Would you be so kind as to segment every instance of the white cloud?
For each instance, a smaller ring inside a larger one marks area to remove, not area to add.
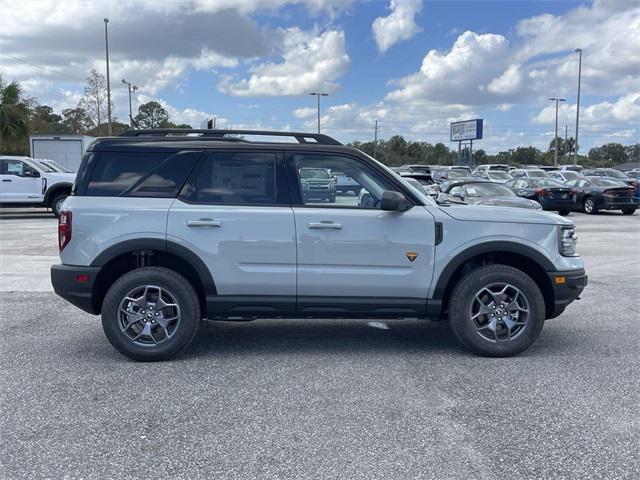
[[[389,7],[391,11],[390,15],[376,18],[372,25],[375,40],[380,51],[385,52],[392,46],[398,42],[412,38],[416,34],[422,30],[415,22],[415,16],[422,10],[422,0],[391,0]]]
[[[314,32],[306,32],[296,27],[280,31],[284,38],[281,54],[283,61],[279,63],[266,62],[251,68],[252,75],[247,79],[236,79],[229,76],[218,85],[222,92],[238,96],[260,96],[303,95],[315,90],[321,90],[327,93],[334,93],[339,87],[337,80],[347,70],[350,60],[346,51],[344,31],[330,30],[318,35]]]
[[[316,109],[309,107],[304,107],[296,109],[293,113],[295,117],[301,119],[309,118],[315,115],[316,115],[317,111]]]
[[[615,124],[628,123],[640,123],[640,91],[623,95],[613,102],[607,101],[600,102],[590,105],[581,107],[580,116],[581,124],[585,126],[590,125],[599,125],[608,124],[615,128]],[[539,124],[551,124],[555,122],[555,103],[549,101],[549,104],[538,112],[533,118],[533,122]],[[572,123],[575,121],[576,109],[576,104],[568,103],[560,103],[558,111],[559,124]]]

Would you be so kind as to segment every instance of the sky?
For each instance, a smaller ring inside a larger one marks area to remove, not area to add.
[[[321,100],[322,131],[344,142],[373,140],[375,120],[379,122],[381,139],[399,134],[411,140],[449,143],[449,122],[483,117],[485,137],[473,145],[490,153],[530,144],[545,149],[554,136],[555,104],[549,97],[565,98],[559,109],[559,135],[575,133],[578,57],[575,48],[583,49],[579,144],[581,151],[609,142],[638,143],[640,134],[640,3],[636,0],[556,1],[303,0],[119,0],[88,1],[69,0],[0,0],[0,71],[7,80],[20,80],[26,93],[59,111],[77,106],[90,68],[105,73],[104,18],[109,17],[110,74],[115,116],[125,123],[128,117],[127,89],[121,84],[122,77],[138,87],[133,97],[134,116],[137,105],[154,99],[166,107],[173,121],[200,127],[202,121],[215,116],[218,127],[316,131],[316,99],[308,94],[317,90],[329,94]]]

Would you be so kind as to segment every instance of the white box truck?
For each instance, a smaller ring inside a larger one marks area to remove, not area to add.
[[[77,171],[85,151],[89,145],[95,138],[90,136],[61,134],[35,134],[30,137],[30,154],[31,158],[53,160],[73,172]]]

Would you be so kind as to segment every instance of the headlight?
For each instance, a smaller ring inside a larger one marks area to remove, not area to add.
[[[559,250],[561,255],[566,256],[577,256],[576,249],[577,242],[578,238],[575,233],[575,227],[571,226],[560,226],[559,245]]]

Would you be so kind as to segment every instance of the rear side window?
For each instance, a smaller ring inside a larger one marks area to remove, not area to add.
[[[208,154],[185,187],[181,198],[190,203],[209,204],[244,205],[277,205],[276,172],[276,165],[277,157],[275,153],[269,153],[253,152],[249,153],[239,152],[213,152]]]
[[[199,151],[182,151],[184,152],[171,153],[102,152],[99,157],[91,179],[88,185],[86,195],[91,196],[176,197],[200,155]]]

